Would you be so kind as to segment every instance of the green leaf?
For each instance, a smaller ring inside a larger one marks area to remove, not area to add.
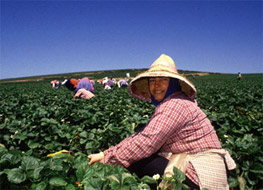
[[[21,183],[26,180],[26,175],[23,171],[22,169],[18,168],[14,168],[12,169],[7,172],[8,180],[12,183],[18,184]]]
[[[49,143],[45,145],[45,149],[52,150],[53,150],[55,146],[54,145],[53,143]]]
[[[80,133],[79,136],[85,138],[87,138],[88,134],[86,131],[84,131]]]
[[[67,185],[65,190],[76,190],[76,187],[72,184],[68,184],[70,185]]]
[[[53,160],[50,165],[50,169],[56,171],[62,171],[63,169],[63,165],[62,160],[58,159],[54,160]]]
[[[81,182],[85,185],[85,189],[91,190],[95,190],[102,189],[103,183],[104,182],[97,178],[88,178],[90,179],[86,179],[83,181]]]
[[[51,137],[47,136],[45,138],[46,141],[51,141]]]
[[[80,144],[83,144],[87,142],[87,139],[81,138],[80,140]]]
[[[53,159],[61,159],[64,161],[62,162],[72,163],[73,165],[74,161],[74,158],[70,155],[66,153],[61,153],[63,154],[60,154],[53,156]]]
[[[117,127],[111,127],[110,130],[112,130],[112,131],[117,133],[121,133],[122,129],[123,128]]]
[[[238,177],[238,180],[240,189],[244,190],[246,185],[246,180],[242,177]]]
[[[48,184],[46,181],[41,181],[40,183],[34,184],[31,186],[32,190],[46,190],[46,188]]]
[[[17,152],[8,152],[8,153],[3,155],[1,158],[1,162],[5,160],[6,160],[12,164],[12,165],[16,164],[21,161],[21,155]]]
[[[16,134],[15,133],[14,138],[22,140],[24,140],[28,137],[25,135],[21,134],[17,133],[19,134]]]
[[[92,140],[95,139],[95,134],[91,133],[89,133],[88,138],[88,139]]]
[[[6,148],[1,146],[0,147],[0,157],[8,152]]]
[[[145,177],[141,178],[141,181],[148,184],[156,184],[157,182],[155,179],[149,176],[143,176]]]
[[[58,177],[54,177],[49,180],[49,184],[53,186],[66,186],[67,184],[67,182],[62,178]]]
[[[33,175],[34,179],[39,179],[40,177],[40,173],[44,168],[44,166],[40,166],[36,168],[35,169]]]
[[[120,183],[119,179],[114,175],[109,175],[111,176],[106,177],[112,181],[117,181],[115,182]]]
[[[146,190],[151,190],[151,187],[150,189],[149,185],[141,183],[138,185],[138,186],[140,190],[143,190],[141,189]]]
[[[258,170],[252,169],[251,168],[250,172],[258,174],[263,174],[263,171],[259,169]]]
[[[52,119],[49,119],[48,123],[49,121],[49,123],[54,125],[59,124],[55,119],[51,118]]]
[[[85,172],[84,168],[81,164],[77,169],[76,173],[77,181],[82,181],[83,179],[83,177],[85,173]]]
[[[99,190],[95,188],[94,188],[90,182],[85,182],[84,185],[84,189],[89,190]]]
[[[237,178],[229,177],[228,179],[228,183],[230,187],[236,187],[240,184],[239,183]]]
[[[117,190],[121,190],[121,184],[117,181],[113,180],[112,182],[111,180],[111,189]]]
[[[26,170],[31,170],[36,168],[37,166],[38,168],[39,163],[36,158],[28,156],[26,156],[22,158],[22,162],[21,166],[24,170],[28,171]]]
[[[28,144],[27,144],[29,148],[34,149],[40,146],[40,144],[31,140],[29,140]]]
[[[125,177],[123,180],[123,188],[124,190],[126,186],[126,189],[133,189],[137,187],[137,182],[135,178],[135,177],[130,175],[129,177]]]
[[[183,190],[184,185],[182,184],[175,184],[177,185],[173,186],[173,190]],[[203,189],[202,188],[202,190],[203,190]]]
[[[263,174],[263,164],[262,164],[258,162],[254,162],[251,168],[250,167],[250,172],[256,173],[257,174]]]
[[[93,142],[90,142],[86,143],[85,149],[88,150],[93,148]]]
[[[174,178],[181,183],[185,180],[185,177],[184,173],[175,167],[173,169],[174,175],[173,173],[173,178]]]

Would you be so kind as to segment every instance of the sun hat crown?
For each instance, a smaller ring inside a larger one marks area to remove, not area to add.
[[[185,77],[179,74],[177,70],[174,62],[172,58],[167,55],[163,54],[161,54],[161,56],[154,61],[148,70],[144,72],[137,75],[131,82],[129,86],[129,93],[134,97],[143,100],[151,101],[149,90],[148,82],[148,78],[153,77],[168,77],[178,79],[181,87],[181,91],[185,93],[188,97],[193,98],[196,96],[196,90],[193,84]]]
[[[149,69],[149,71],[163,70],[164,71],[179,73],[178,72],[176,68],[175,64],[172,58],[167,55],[163,54],[160,57],[155,60]]]

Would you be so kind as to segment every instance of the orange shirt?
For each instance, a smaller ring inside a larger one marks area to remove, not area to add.
[[[71,80],[70,78],[70,82],[73,86],[74,85],[75,90],[76,89],[79,81],[76,79],[72,78]]]

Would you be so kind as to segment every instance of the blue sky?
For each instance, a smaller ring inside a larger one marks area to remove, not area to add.
[[[139,68],[148,68],[154,60],[164,53],[172,57],[176,64],[177,69],[186,70],[231,73],[262,73],[262,1],[68,1],[30,1],[26,0],[14,1],[5,1],[1,0],[1,54],[0,79],[40,75],[87,71]]]

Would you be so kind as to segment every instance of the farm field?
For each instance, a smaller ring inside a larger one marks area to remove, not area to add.
[[[138,100],[130,96],[127,89],[120,89],[116,88],[109,91],[104,91],[102,86],[95,84],[95,97],[89,100],[73,98],[73,93],[64,87],[52,90],[49,79],[36,82],[4,83],[0,85],[0,182],[0,189],[64,189],[68,190],[79,189],[93,190],[104,189],[150,189],[149,185],[158,182],[149,175],[141,179],[130,173],[124,167],[99,164],[88,166],[87,155],[91,153],[96,153],[116,144],[136,131],[148,122],[154,110],[154,106],[150,103]],[[245,190],[251,189],[256,190],[263,189],[263,129],[262,125],[263,111],[263,74],[243,74],[243,79],[239,82],[236,75],[214,74],[215,75],[198,76],[194,79],[190,78],[197,88],[197,100],[199,105],[208,116],[216,130],[223,148],[227,149],[237,164],[237,169],[229,174],[229,183],[232,190],[240,189]],[[182,185],[183,176],[179,171],[175,171],[173,183],[180,189],[185,189]],[[69,152],[50,157],[46,155],[64,150]]]

